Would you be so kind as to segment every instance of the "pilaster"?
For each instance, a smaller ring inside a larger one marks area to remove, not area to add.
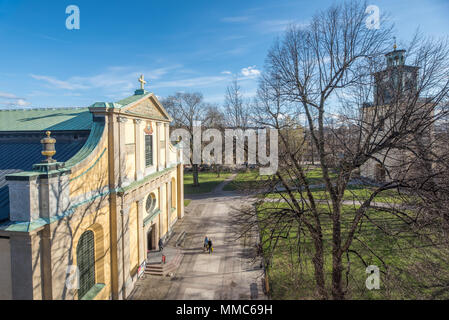
[[[169,127],[167,123],[164,123],[165,143],[165,159],[164,168],[166,168],[168,167],[169,159]]]
[[[143,219],[145,207],[144,199],[142,199],[137,202],[137,212],[138,216],[137,220],[138,228],[138,242],[139,240],[138,249],[138,257],[139,265],[141,265],[146,258],[147,257],[144,244],[145,242],[145,237],[143,223]]]
[[[135,131],[135,166],[136,174],[135,179],[138,180],[142,179],[144,175],[144,169],[142,166],[142,161],[143,153],[142,155],[143,145],[143,139],[142,120],[140,119],[136,119],[134,120],[135,126],[134,125]]]
[[[120,186],[123,186],[130,182],[129,181],[128,177],[126,175],[126,143],[125,145],[126,139],[126,131],[125,126],[128,119],[126,117],[122,116],[118,116],[117,118],[119,129],[118,128],[119,134],[118,138],[119,142],[119,147],[118,151],[119,151],[118,157],[119,161],[119,180],[118,182]]]
[[[161,162],[161,155],[160,157],[161,151],[161,147],[160,138],[161,140],[160,133],[160,128],[161,124],[160,122],[156,122],[156,136],[157,154],[157,171],[159,171],[162,169]]]

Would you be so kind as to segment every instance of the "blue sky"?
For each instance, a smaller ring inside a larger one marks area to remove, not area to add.
[[[289,23],[306,23],[316,11],[331,5],[332,0],[281,0],[173,1],[169,0],[121,1],[76,0],[40,1],[0,0],[0,106],[41,107],[87,106],[97,101],[116,101],[132,94],[139,84],[136,79],[142,72],[148,82],[147,89],[162,97],[181,91],[201,91],[209,102],[222,103],[226,87],[234,77],[238,77],[245,95],[249,97],[255,93],[257,86],[257,76],[262,71],[267,51],[274,41]],[[449,0],[370,0],[368,4],[378,5],[381,12],[389,12],[396,25],[396,33],[399,40],[406,41],[418,25],[427,35],[446,36],[449,29]],[[66,30],[66,6],[74,4],[80,8],[80,30]]]

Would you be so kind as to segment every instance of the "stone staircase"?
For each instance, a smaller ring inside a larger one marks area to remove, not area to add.
[[[170,256],[166,256],[166,263],[164,264],[163,265],[162,261],[157,263],[153,262],[147,263],[144,273],[148,275],[159,276],[165,276],[172,272],[175,272],[181,263],[183,256],[181,250],[177,250],[177,252],[174,256],[168,257]]]

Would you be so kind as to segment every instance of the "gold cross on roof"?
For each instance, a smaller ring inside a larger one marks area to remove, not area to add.
[[[147,82],[144,80],[144,76],[142,74],[138,80],[141,84],[141,89],[144,90],[144,86]]]

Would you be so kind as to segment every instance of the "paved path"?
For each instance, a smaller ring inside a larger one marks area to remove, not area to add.
[[[180,266],[173,277],[159,278],[148,276],[137,283],[132,299],[266,299],[262,288],[263,276],[263,271],[260,257],[256,257],[256,249],[255,245],[259,236],[256,232],[236,240],[239,228],[233,224],[232,213],[241,206],[250,203],[250,199],[235,192],[222,192],[223,187],[235,177],[230,177],[212,192],[206,195],[197,195],[190,197],[192,201],[186,209],[185,217],[175,225],[175,236],[185,230],[187,233],[183,248],[184,257]],[[206,235],[212,239],[214,251],[210,254],[203,252],[203,240]]]

